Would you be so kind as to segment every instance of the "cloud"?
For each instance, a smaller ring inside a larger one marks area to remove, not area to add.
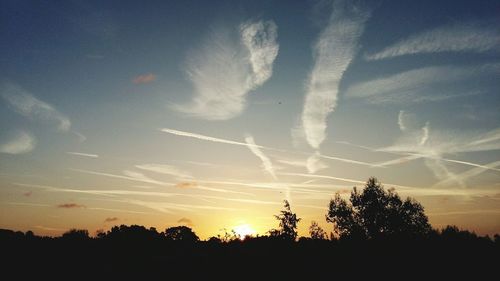
[[[86,141],[87,139],[87,137],[79,132],[73,131],[72,133],[76,136],[79,142],[82,143]]]
[[[489,169],[487,169],[483,168],[485,167],[490,168],[496,168],[500,166],[500,161],[497,161],[484,165],[484,167],[477,167],[468,170],[462,173],[458,174],[448,175],[448,177],[442,177],[440,182],[436,183],[433,187],[436,187],[450,185],[454,182],[456,182],[462,185],[462,186],[466,186],[465,182],[470,178],[474,177],[483,173]]]
[[[429,138],[429,123],[428,121],[424,127],[422,127],[422,137],[419,143],[419,145],[425,145],[425,144]]]
[[[96,154],[92,154],[79,152],[66,152],[66,153],[71,155],[87,157],[92,158],[97,158],[100,157]]]
[[[320,170],[327,168],[328,168],[328,165],[327,165],[321,161],[321,155],[317,151],[309,157],[306,162],[306,167],[309,173],[315,173]]]
[[[259,87],[271,77],[274,61],[278,53],[279,46],[277,42],[277,28],[274,22],[269,21],[244,22],[237,31],[237,40],[234,35],[235,30],[227,30],[219,29],[212,32],[202,48],[191,53],[186,62],[186,72],[193,85],[195,94],[191,102],[186,105],[175,105],[171,108],[195,117],[211,120],[227,120],[240,114],[246,106],[246,97],[249,92]]]
[[[32,195],[32,191],[28,191],[28,192],[23,193],[23,196],[28,197],[30,197]]]
[[[407,55],[446,52],[469,52],[482,53],[491,50],[498,50],[500,45],[500,35],[498,28],[489,26],[482,26],[476,23],[447,25],[413,35],[390,46],[377,53],[371,54],[365,56],[367,60],[377,60]]]
[[[105,223],[115,222],[119,220],[119,218],[115,217],[109,217],[105,219],[104,222]]]
[[[161,129],[160,130],[160,131],[171,134],[181,136],[189,137],[207,141],[222,143],[234,145],[247,146],[252,146],[247,143],[229,140],[212,137],[199,134],[181,131],[165,128]],[[263,148],[265,147],[261,146],[256,145],[257,148]]]
[[[175,185],[178,188],[194,188],[198,186],[199,185],[195,182],[180,182]]]
[[[277,159],[276,161],[282,164],[283,164],[295,167],[305,168],[310,173],[314,173],[320,170],[324,169],[328,167],[325,163],[321,161],[321,155],[319,152],[315,152],[306,159],[305,160],[301,160]]]
[[[145,84],[150,83],[156,80],[157,76],[156,75],[152,73],[147,73],[149,74],[145,74],[139,75],[133,78],[132,81],[135,84]]]
[[[467,67],[445,66],[434,66],[415,69],[367,81],[357,83],[348,87],[345,94],[346,98],[362,98],[371,103],[402,103],[415,102],[438,101],[460,96],[478,94],[481,92],[466,87],[463,89],[455,89],[451,91],[456,93],[450,94],[450,90],[443,89],[443,87],[453,85],[458,81],[466,81],[484,74],[498,74],[500,71],[500,64],[487,64],[480,66]]]
[[[20,154],[27,153],[33,150],[36,145],[36,141],[34,137],[30,133],[23,131],[19,131],[10,139],[4,143],[0,144],[0,153],[13,154]]]
[[[273,177],[273,179],[277,179],[271,160],[263,153],[255,143],[254,138],[251,136],[247,136],[246,135],[245,140],[248,145],[248,147],[252,153],[258,157],[262,162],[262,165],[263,169]]]
[[[247,143],[240,142],[212,137],[188,132],[164,128],[165,129],[160,129],[160,131],[171,134],[181,136],[189,137],[208,141],[228,144],[259,148],[259,149],[263,149],[282,152],[288,152],[298,154],[307,154],[303,152],[288,151],[281,149],[275,148],[258,145],[254,145]],[[326,159],[339,161],[347,163],[362,165],[368,166],[372,166],[374,164],[365,162],[349,159],[339,157],[331,156],[321,154],[317,154],[318,157]]]
[[[172,185],[172,184],[159,181],[153,179],[139,172],[132,171],[128,170],[124,170],[123,173],[126,176],[137,181],[138,181],[155,184],[160,185]]]
[[[52,122],[55,122],[60,131],[67,131],[71,128],[71,123],[69,119],[58,111],[51,105],[38,99],[30,93],[25,90],[18,85],[10,83],[6,83],[2,85],[1,96],[7,101],[14,111],[28,118]]]
[[[226,189],[209,187],[201,185],[196,182],[180,182],[175,185],[175,186],[179,188],[188,189],[192,189],[190,188],[196,189],[209,191],[214,192],[227,193],[240,194],[250,196],[254,196],[256,195],[250,193],[237,191],[230,190]]]
[[[49,227],[41,225],[40,225],[36,225],[33,227],[47,231],[65,231],[68,229],[60,228]]]
[[[276,162],[280,162],[279,163],[295,167],[307,168],[307,164],[306,161],[302,160],[295,160],[281,159],[277,159]]]
[[[82,205],[74,203],[65,203],[63,204],[57,205],[58,208],[64,208],[68,209],[79,208],[86,208],[86,206],[84,205]]]
[[[453,182],[462,187],[466,187],[465,180],[479,171],[491,170],[496,171],[500,171],[495,165],[484,165],[460,160],[448,159],[444,157],[448,154],[453,154],[469,152],[488,151],[500,150],[500,138],[495,137],[500,131],[500,129],[495,129],[491,131],[484,133],[460,131],[461,132],[453,132],[442,130],[430,130],[428,121],[421,131],[415,131],[407,132],[397,140],[395,144],[378,150],[403,155],[403,157],[373,165],[380,167],[405,163],[412,160],[423,158],[425,159],[424,163],[432,172],[437,179],[443,184]],[[453,163],[471,166],[478,168],[478,170],[471,171],[472,175],[457,175],[449,170],[445,163]]]
[[[165,182],[155,180],[148,177],[141,173],[136,172],[127,170],[126,170],[122,172],[126,175],[125,176],[121,175],[112,174],[86,170],[69,168],[71,169],[68,170],[76,171],[77,172],[89,174],[115,178],[128,180],[149,183],[159,185],[173,186],[175,184],[171,183]]]
[[[170,165],[160,164],[144,164],[140,165],[135,165],[136,168],[144,170],[158,173],[162,174],[171,175],[180,178],[192,178],[192,176],[189,172],[181,170],[175,167]]]
[[[360,161],[349,159],[337,157],[321,154],[317,154],[317,158],[318,157],[326,159],[338,161],[346,163],[361,165],[366,166],[373,166],[373,164],[371,163]]]
[[[398,122],[397,122],[399,127],[401,131],[405,131],[406,130],[406,126],[404,118],[405,116],[405,112],[402,110],[400,110],[398,116]]]
[[[184,217],[180,219],[176,222],[178,223],[183,224],[190,226],[193,226],[193,224],[192,220],[191,220],[187,218]]]
[[[245,23],[240,26],[241,40],[243,44],[249,52],[249,59],[253,75],[251,78],[251,88],[255,88],[261,85],[269,79],[272,75],[274,61],[278,54],[279,46],[276,41],[277,37],[277,25],[272,21],[260,21],[256,22],[249,22]]]
[[[343,75],[356,53],[358,45],[358,41],[363,31],[365,21],[369,18],[369,13],[356,6],[352,6],[346,1],[335,1],[333,5],[333,11],[327,25],[322,31],[314,46],[313,52],[314,60],[314,65],[309,77],[306,87],[306,93],[301,120],[307,142],[312,147],[317,150],[326,137],[326,119],[335,108],[337,103],[338,88]]]
[[[430,130],[428,126],[425,126],[426,130],[422,129],[422,132],[412,132],[405,134],[398,139],[395,144],[384,148],[378,149],[378,151],[395,152],[408,152],[423,155],[427,155],[431,158],[445,154],[451,154],[469,152],[500,150],[500,138],[493,137],[500,133],[500,129],[495,129],[487,132],[467,131],[462,131]],[[452,160],[458,162],[462,161]]]
[[[307,174],[301,173],[291,173],[281,172],[283,173],[278,173],[279,175],[292,176],[304,177],[308,178],[323,179],[328,179],[341,181],[353,183],[359,183],[363,184],[367,182],[366,181],[356,180],[344,178],[337,177],[324,175]]]
[[[367,181],[352,179],[344,178],[331,176],[323,175],[312,174],[294,173],[277,173],[280,175],[295,176],[309,178],[324,179],[328,179],[347,182],[365,184],[366,182]],[[415,188],[415,187],[393,184],[389,183],[385,183],[385,185],[390,186],[402,188]]]

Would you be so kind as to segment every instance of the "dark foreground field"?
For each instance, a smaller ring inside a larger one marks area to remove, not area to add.
[[[310,280],[318,278],[330,279],[361,278],[407,279],[412,278],[471,278],[475,280],[495,280],[500,263],[500,243],[498,236],[493,239],[476,236],[469,232],[452,229],[434,233],[428,237],[419,239],[387,238],[364,240],[315,240],[303,238],[297,242],[287,241],[273,237],[262,237],[228,241],[213,239],[209,241],[172,241],[160,236],[153,236],[138,232],[131,227],[128,235],[116,236],[103,236],[99,238],[82,238],[77,235],[55,238],[41,237],[5,230],[0,231],[0,243],[4,276],[14,276],[13,280],[21,280],[29,278],[70,279],[94,279],[113,278],[140,279],[158,278],[163,280],[176,279],[207,279],[212,280],[229,279],[236,280],[243,279],[284,280],[288,278]]]

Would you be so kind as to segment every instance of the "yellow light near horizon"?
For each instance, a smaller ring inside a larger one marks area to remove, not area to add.
[[[246,236],[253,235],[257,232],[250,226],[251,225],[246,224],[241,224],[243,225],[239,225],[233,228],[234,231],[240,238],[242,241]]]

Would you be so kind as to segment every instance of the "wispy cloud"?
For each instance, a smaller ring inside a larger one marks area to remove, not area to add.
[[[323,179],[328,179],[341,181],[353,183],[359,183],[363,184],[367,182],[366,181],[358,180],[351,179],[338,177],[323,175],[310,174],[298,173],[294,173],[280,172],[279,175],[292,176],[304,177],[308,178]]]
[[[472,152],[483,151],[500,150],[500,138],[492,137],[499,133],[500,129],[496,129],[483,133],[468,131],[462,131],[458,132],[454,131],[438,130],[439,129],[431,130],[426,125],[427,129],[420,132],[414,132],[405,134],[398,139],[394,145],[379,149],[379,151],[396,152],[409,152],[417,154],[433,156],[465,152]],[[421,144],[424,139],[425,143]]]
[[[28,197],[30,197],[32,195],[32,191],[28,191],[28,192],[23,193],[23,196]]]
[[[422,135],[421,139],[419,143],[419,145],[425,145],[429,138],[429,122],[427,122],[423,128],[422,126]]]
[[[278,53],[279,46],[277,42],[277,28],[274,22],[270,21],[245,22],[236,30],[214,30],[202,48],[191,53],[186,63],[186,72],[194,87],[195,95],[190,103],[186,105],[174,105],[173,109],[200,118],[212,120],[224,120],[232,118],[240,114],[246,106],[246,97],[249,92],[259,87],[271,77],[274,61]],[[236,31],[238,33],[237,40],[234,35]]]
[[[93,158],[97,158],[100,157],[96,154],[93,154],[78,152],[65,152],[68,154],[78,156]]]
[[[195,133],[188,132],[175,130],[171,129],[166,128],[160,129],[160,131],[171,134],[180,136],[189,137],[202,140],[221,143],[251,147],[255,147],[261,149],[283,152],[298,154],[309,154],[304,152],[291,151],[270,147],[258,145],[254,145],[244,142],[246,143],[231,140],[223,139],[202,135]],[[368,166],[373,166],[373,164],[361,161],[354,160],[340,157],[333,156],[320,154],[315,154],[314,158],[315,157],[332,160],[339,161],[347,163]]]
[[[177,222],[177,223],[184,224],[189,226],[193,226],[193,224],[192,220],[184,217],[180,219]]]
[[[86,206],[84,205],[73,203],[63,203],[65,204],[60,204],[56,206],[59,208],[71,209],[76,208],[86,208]]]
[[[245,137],[245,140],[248,145],[248,147],[252,153],[256,155],[262,162],[262,165],[263,169],[273,177],[273,179],[277,179],[271,160],[263,153],[255,143],[254,138],[249,135]]]
[[[450,82],[465,81],[483,74],[496,74],[500,72],[500,64],[486,64],[486,65],[470,67],[444,66],[434,66],[415,69],[392,75],[376,79],[355,84],[347,88],[345,96],[349,98],[364,98],[371,103],[403,103],[414,102],[437,101],[465,95],[474,95],[481,92],[470,88],[447,90],[443,92],[442,87],[446,86],[449,87],[455,85]]]
[[[309,173],[315,173],[320,170],[327,168],[328,168],[328,165],[321,161],[321,156],[319,152],[316,152],[310,156],[306,161],[306,167]]]
[[[135,84],[145,84],[150,83],[156,80],[157,76],[156,75],[152,73],[147,73],[149,74],[145,74],[139,75],[133,78],[132,81]]]
[[[354,164],[358,165],[369,166],[373,166],[373,164],[367,162],[355,160],[344,158],[327,155],[321,154],[316,155],[321,158],[338,161],[346,163]]]
[[[128,180],[149,183],[159,185],[173,186],[175,184],[171,183],[165,182],[155,180],[144,175],[144,174],[132,171],[126,170],[123,173],[126,175],[119,175],[94,171],[84,170],[80,169],[76,169],[70,168],[69,170],[75,171],[77,172],[95,175],[108,177]]]
[[[500,150],[500,137],[498,137],[500,129],[497,129],[484,133],[460,131],[462,132],[452,132],[444,130],[430,130],[429,121],[425,126],[419,131],[408,131],[391,146],[379,149],[377,150],[404,155],[402,157],[373,165],[380,167],[401,164],[413,160],[423,158],[425,159],[424,163],[433,173],[437,179],[444,183],[452,181],[463,187],[466,187],[465,181],[468,177],[459,176],[450,171],[445,163],[454,163],[476,167],[480,170],[489,170],[500,171],[495,165],[485,165],[474,163],[469,161],[457,160],[445,158],[446,155],[468,152],[487,151]]]
[[[68,229],[61,228],[49,227],[41,225],[35,225],[34,227],[38,229],[44,230],[47,231],[56,231],[58,232],[65,231]]]
[[[238,191],[235,191],[226,189],[209,187],[201,185],[196,182],[180,182],[175,185],[175,186],[179,188],[188,189],[192,189],[190,188],[196,189],[209,191],[214,192],[227,193],[240,194],[250,196],[254,196],[256,195],[250,193]]]
[[[79,132],[73,131],[72,133],[77,137],[79,142],[82,143],[86,141],[87,139],[87,137],[81,133]]]
[[[182,170],[176,167],[170,165],[160,164],[140,164],[142,165],[137,165],[135,166],[136,168],[144,170],[162,174],[170,175],[179,178],[192,178],[192,176],[189,172],[185,171]]]
[[[1,96],[7,101],[14,111],[28,118],[52,122],[56,123],[59,130],[64,131],[68,131],[71,126],[70,120],[51,105],[38,99],[33,95],[16,84],[8,83],[4,83],[1,88]]]
[[[207,141],[222,143],[234,145],[246,146],[250,146],[248,143],[235,141],[224,139],[207,136],[199,134],[182,131],[175,130],[166,128],[162,128],[164,129],[160,129],[160,131],[171,134],[181,136],[189,137]],[[255,146],[258,148],[263,148],[265,147],[259,146]]]
[[[459,174],[457,174],[449,175],[441,181],[435,184],[433,187],[445,186],[450,185],[456,182],[463,185],[464,186],[466,186],[465,182],[470,178],[474,177],[483,173],[488,170],[482,167],[476,167]],[[496,161],[491,163],[484,165],[484,167],[492,168],[496,168],[500,166],[500,161]]]
[[[444,52],[473,52],[480,53],[492,50],[498,50],[500,45],[500,33],[496,26],[487,26],[474,23],[447,25],[413,35],[392,45],[387,47],[379,52],[365,56],[367,60],[377,60],[407,55]]]
[[[0,144],[0,152],[8,154],[21,154],[29,152],[34,149],[36,145],[36,141],[34,137],[29,133],[25,131],[17,131],[7,142]]]
[[[365,22],[369,16],[368,12],[359,7],[350,5],[353,3],[346,1],[335,1],[333,4],[333,10],[328,23],[319,36],[313,50],[314,61],[314,65],[309,77],[306,87],[306,93],[301,120],[305,135],[307,141],[311,147],[318,149],[326,137],[325,131],[327,127],[326,120],[329,115],[336,107],[339,84],[345,71],[356,54],[359,39],[363,31]]]
[[[117,217],[109,217],[105,219],[104,222],[106,223],[115,222],[119,220],[119,218]]]

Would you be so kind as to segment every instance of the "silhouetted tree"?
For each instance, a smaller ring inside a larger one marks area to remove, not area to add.
[[[33,232],[33,231],[30,230],[25,233],[25,237],[29,239],[33,239],[35,236]]]
[[[169,240],[173,241],[194,242],[199,241],[199,237],[192,231],[192,229],[186,226],[177,226],[175,227],[171,227],[166,229],[165,234],[166,239]]]
[[[326,216],[327,221],[333,223],[336,234],[342,237],[353,237],[376,238],[382,236],[393,235],[416,236],[421,237],[427,235],[432,229],[424,212],[423,206],[412,198],[408,198],[403,201],[393,189],[385,190],[376,178],[371,177],[367,182],[363,191],[359,193],[356,187],[352,190],[349,202],[341,198],[338,192],[330,202],[328,212]]]
[[[89,234],[88,230],[82,229],[72,229],[62,234],[62,238],[64,239],[73,240],[85,240],[89,239]]]
[[[325,231],[320,227],[316,221],[312,221],[310,226],[309,228],[309,232],[311,239],[319,240],[323,240],[327,238],[327,235]]]
[[[107,232],[106,235],[101,235],[98,237],[108,239],[114,241],[133,241],[137,242],[141,241],[148,242],[155,241],[161,238],[160,234],[153,228],[148,229],[143,226],[137,225],[129,225],[131,226],[123,225],[118,226],[113,226],[110,231]]]
[[[283,239],[295,241],[298,235],[297,230],[297,225],[301,219],[297,217],[297,215],[291,211],[290,205],[288,201],[284,199],[284,208],[279,215],[275,215],[275,218],[279,221],[279,225],[280,229],[274,230],[269,231],[270,236],[283,238]]]

